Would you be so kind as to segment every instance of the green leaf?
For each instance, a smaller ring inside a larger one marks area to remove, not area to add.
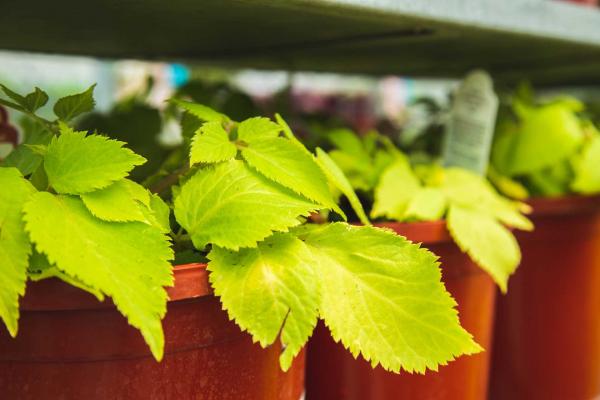
[[[48,103],[49,98],[46,92],[37,87],[36,87],[34,91],[25,96],[25,102],[24,107],[31,112],[34,112]]]
[[[300,148],[306,151],[306,147],[296,138],[291,129],[287,123],[281,116],[280,114],[276,113],[275,118],[277,122],[281,128],[284,134],[292,143],[296,145]]]
[[[296,233],[306,244],[312,253],[320,283],[321,293],[320,314],[329,328],[334,339],[341,342],[356,357],[359,353],[374,366],[379,364],[387,370],[398,372],[401,368],[409,372],[425,372],[426,368],[434,370],[462,354],[473,354],[482,350],[460,325],[454,301],[441,282],[441,275],[436,258],[432,253],[387,230],[364,226],[358,227],[340,223],[320,226],[306,226],[298,229]]]
[[[23,107],[16,103],[9,101],[6,100],[2,98],[0,98],[0,105],[5,107],[9,108],[22,112],[28,112]]]
[[[281,366],[284,371],[289,369],[294,357],[298,354],[312,333],[317,321],[319,296],[318,284],[310,253],[304,243],[291,234],[275,234],[259,244],[257,248],[245,249],[235,252],[215,247],[208,256],[211,284],[221,301],[223,307],[242,329],[247,331],[264,347],[273,343],[280,334],[285,349],[280,357]]]
[[[194,137],[197,132],[201,127],[205,123],[200,120],[195,116],[188,112],[185,112],[181,117],[180,126],[181,124],[181,133],[184,139],[190,139]]]
[[[522,214],[522,210],[526,210],[521,203],[509,201],[498,194],[487,180],[467,170],[459,168],[449,168],[445,170],[441,188],[448,199],[449,203],[471,209],[476,210],[480,213],[496,219],[504,223],[509,226],[524,230],[533,230],[533,224]]]
[[[35,282],[51,278],[57,278],[70,285],[85,291],[95,296],[100,302],[104,301],[104,295],[102,292],[95,288],[85,284],[79,280],[66,274],[60,270],[55,265],[51,265],[46,256],[34,250],[29,260],[29,266],[28,273],[29,279]]]
[[[433,221],[442,219],[445,214],[447,204],[445,196],[441,190],[437,188],[422,188],[416,192],[414,196],[408,202],[405,213],[406,218],[414,218],[420,221]]]
[[[162,231],[166,233],[171,232],[170,223],[170,213],[171,211],[169,207],[159,196],[155,194],[151,194],[149,207],[152,214],[153,218],[146,217],[151,223]]]
[[[93,96],[94,89],[96,85],[94,84],[85,91],[80,93],[64,97],[58,100],[55,104],[53,110],[56,116],[62,121],[67,122],[84,113],[92,111],[94,108],[95,104]]]
[[[105,188],[91,192],[82,194],[81,198],[89,211],[96,217],[103,220],[120,222],[135,221],[145,222],[146,218],[143,209],[144,207],[148,207],[150,199],[149,194],[145,189],[136,183],[127,179],[123,179],[113,183]]]
[[[11,336],[16,336],[18,330],[19,308],[19,297],[24,295],[27,276],[28,257],[31,252],[31,244],[25,231],[21,215],[24,204],[36,190],[15,168],[0,168],[0,310],[0,317],[4,322]]]
[[[36,122],[29,119],[24,119],[25,141],[9,154],[6,159],[2,162],[2,166],[9,167],[16,167],[25,176],[32,174],[41,164],[43,160],[42,156],[35,152],[24,144],[39,145],[48,145],[53,137],[52,133],[48,131],[46,127]]]
[[[345,195],[361,223],[369,226],[370,222],[364,210],[362,205],[350,183],[342,171],[333,160],[329,157],[327,153],[318,147],[316,150],[317,156],[316,160],[330,183]]]
[[[563,176],[557,175],[551,171],[555,168],[550,167],[543,170],[533,172],[527,175],[524,179],[533,196],[542,197],[555,197],[562,196],[569,192],[571,187],[572,178],[567,178]],[[567,160],[564,160],[563,164],[567,164]],[[559,165],[557,163],[554,167]]]
[[[242,149],[242,155],[249,165],[268,178],[325,207],[331,209],[343,216],[345,215],[337,205],[328,187],[327,178],[311,154],[301,149],[286,138],[274,137],[276,138],[255,139]]]
[[[196,248],[201,250],[209,243],[222,247],[237,250],[241,247],[255,247],[257,242],[262,240],[276,231],[286,232],[290,227],[300,224],[299,216],[307,216],[319,206],[297,195],[291,191],[269,180],[256,172],[238,159],[201,169],[183,185],[175,201],[175,215],[178,222],[190,234]]]
[[[239,139],[246,142],[252,142],[253,140],[278,137],[283,128],[278,124],[265,117],[255,117],[246,120],[240,123],[237,130]]]
[[[88,211],[81,200],[75,197],[39,192],[24,207],[26,228],[38,251],[45,254],[50,262],[66,274],[111,297],[120,312],[127,317],[130,324],[140,329],[154,356],[158,360],[162,359],[164,343],[161,321],[166,311],[167,294],[163,287],[173,285],[173,280],[169,261],[173,256],[167,237],[157,229],[149,225],[137,222],[113,223],[99,220]]]
[[[114,182],[122,179],[136,166],[144,163],[146,159],[123,147],[125,143],[96,135],[86,136],[85,132],[74,132],[65,125],[60,124],[61,135],[53,138],[48,147],[44,163],[50,184],[58,193],[71,194],[81,194],[104,188]]]
[[[190,161],[191,165],[198,163],[214,163],[229,160],[235,157],[237,153],[237,149],[234,143],[230,141],[227,133],[220,122],[209,122],[203,124],[192,140],[190,156]]]
[[[405,220],[407,208],[413,198],[421,189],[421,185],[408,162],[403,159],[398,159],[383,172],[379,182],[375,189],[374,196],[374,202],[371,214],[371,218],[384,217],[394,220]]]
[[[575,178],[572,184],[572,187],[574,191],[584,194],[595,194],[600,192],[600,135],[595,136],[586,144],[574,166],[575,170]]]
[[[349,182],[355,190],[360,190],[368,192],[374,188],[373,176],[375,171],[372,159],[361,160],[352,155],[339,150],[333,150],[328,153],[329,156],[346,176]]]
[[[529,192],[525,186],[519,182],[515,180],[503,175],[498,172],[490,165],[488,169],[488,177],[491,182],[498,190],[502,194],[510,198],[518,200],[526,200],[529,196]]]
[[[0,88],[2,88],[2,90],[9,98],[15,102],[17,106],[20,106],[20,108],[25,109],[25,97],[13,91],[6,86],[2,84],[0,84]],[[13,108],[15,107],[10,107]]]
[[[216,111],[209,107],[203,105],[185,101],[174,99],[170,101],[202,121],[209,122],[219,122],[221,123],[229,121],[229,118],[225,115]]]
[[[34,91],[30,93],[25,96],[21,96],[21,95],[11,90],[4,85],[0,84],[0,86],[5,94],[15,102],[22,110],[28,111],[32,113],[36,111],[47,103],[48,99],[48,95],[43,91],[37,87],[36,87]]]
[[[343,152],[350,155],[357,160],[369,160],[370,157],[361,139],[353,132],[347,129],[336,129],[328,133],[328,138],[334,145],[336,147]]]
[[[35,144],[23,144],[24,146],[29,148],[32,152],[39,155],[43,157],[47,152],[47,145]]]
[[[530,173],[551,166],[572,155],[582,143],[584,137],[583,132],[576,115],[567,107],[560,104],[554,104],[535,109],[527,113],[518,128],[512,128],[499,132],[494,148],[494,153],[495,164],[501,172],[512,176]]]
[[[36,189],[40,191],[47,191],[49,188],[49,184],[47,175],[43,166],[41,165],[30,175],[29,180]]]
[[[455,241],[463,252],[467,253],[478,265],[488,272],[503,292],[506,292],[508,278],[517,268],[521,259],[521,255],[518,243],[511,232],[492,217],[478,210],[470,209],[456,205],[450,205],[447,220],[448,229]]]

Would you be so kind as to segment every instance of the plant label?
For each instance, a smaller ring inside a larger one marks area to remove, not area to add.
[[[485,176],[489,160],[490,151],[498,108],[498,99],[493,89],[493,82],[489,74],[483,71],[474,71],[467,76],[456,91],[451,111],[447,125],[443,153],[444,165],[464,168]]]

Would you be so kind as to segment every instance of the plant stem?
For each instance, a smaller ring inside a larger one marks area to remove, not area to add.
[[[157,194],[161,194],[172,186],[177,183],[180,177],[188,172],[190,168],[189,164],[187,164],[182,167],[176,170],[162,179],[155,183],[149,188],[151,192]]]

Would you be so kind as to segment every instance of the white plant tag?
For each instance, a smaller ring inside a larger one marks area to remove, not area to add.
[[[481,175],[485,175],[489,161],[490,150],[494,131],[499,101],[493,89],[493,81],[487,72],[478,70],[471,73],[464,79],[456,92],[447,125],[443,154],[444,165],[465,168]]]

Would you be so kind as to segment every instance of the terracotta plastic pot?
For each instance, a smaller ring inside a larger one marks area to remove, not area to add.
[[[491,392],[491,399],[532,400],[590,400],[600,398],[600,197],[570,197],[566,198],[533,200],[534,212],[531,217],[536,227],[533,233],[517,233],[523,255],[521,266],[509,282],[508,295],[500,297],[497,312]]]
[[[334,342],[325,326],[320,324],[309,344],[307,359],[307,400],[397,400],[401,399],[436,400],[486,400],[490,354],[485,352],[472,356],[464,356],[446,366],[441,366],[438,372],[428,371],[425,375],[393,374],[380,367],[374,369],[362,358],[355,360],[341,344]],[[447,232],[445,223],[441,221],[409,224],[391,223],[379,225],[388,227],[416,242],[422,242],[424,246],[441,257],[443,280],[447,288],[457,301],[462,325],[473,334],[478,343],[488,350],[491,346],[493,317],[496,292],[492,279],[458,249]]]
[[[110,302],[100,303],[92,296],[56,280],[30,284],[23,300],[19,334],[16,339],[10,338],[4,329],[0,334],[0,398],[10,400],[58,399],[65,400],[227,400],[297,400],[302,396],[304,388],[304,360],[301,354],[287,374],[280,370],[278,360],[281,349],[277,344],[265,350],[252,343],[251,338],[228,319],[217,298],[210,294],[206,271],[204,265],[194,264],[175,268],[176,285],[169,293],[168,313],[163,323],[166,341],[164,360],[158,364],[152,357],[139,332],[131,327]]]

